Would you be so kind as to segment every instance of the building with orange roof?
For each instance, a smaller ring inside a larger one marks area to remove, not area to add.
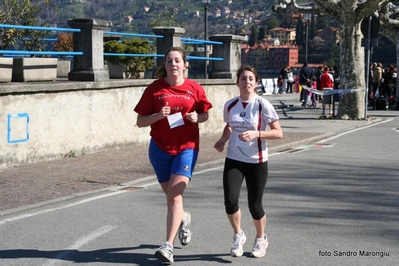
[[[267,43],[258,43],[251,47],[246,44],[241,46],[241,60],[242,64],[254,66],[258,70],[275,70],[280,69],[284,66],[288,66],[290,67],[293,65],[298,64],[299,48],[297,45],[289,44],[275,46]]]

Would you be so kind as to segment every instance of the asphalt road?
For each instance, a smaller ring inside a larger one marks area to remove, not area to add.
[[[223,264],[248,265],[352,265],[396,265],[399,260],[399,190],[398,173],[399,141],[398,116],[374,124],[343,133],[317,143],[295,147],[271,156],[269,162],[269,180],[265,191],[264,204],[268,219],[266,232],[269,238],[269,246],[266,258],[254,259],[249,257],[255,232],[247,207],[245,185],[241,193],[242,227],[248,237],[243,258],[232,258],[229,254],[233,234],[224,212],[221,177],[222,164],[196,173],[185,193],[185,209],[192,213],[191,229],[194,233],[191,244],[184,247],[175,241],[175,265],[208,265]],[[0,224],[0,265],[6,265],[134,265],[159,265],[153,254],[164,239],[166,210],[164,197],[159,186],[151,179],[145,179],[126,190],[115,190],[111,187],[108,192],[88,197],[1,217]]]

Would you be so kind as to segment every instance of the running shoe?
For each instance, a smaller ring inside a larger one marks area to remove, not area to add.
[[[155,252],[155,257],[161,261],[163,265],[164,264],[170,264],[174,262],[173,255],[173,246],[169,243],[165,241],[161,247]]]
[[[239,257],[243,255],[243,245],[245,244],[246,240],[246,236],[242,230],[240,233],[234,235],[233,239],[233,243],[231,247],[231,256],[234,257]]]
[[[180,241],[181,245],[185,246],[186,245],[190,242],[192,234],[188,227],[190,225],[191,221],[191,215],[189,212],[185,212],[184,215],[184,217],[179,228],[178,236]]]
[[[266,235],[265,234],[263,238],[255,238],[254,245],[253,250],[252,248],[251,256],[254,257],[259,258],[265,256],[267,247],[268,247],[268,240]]]

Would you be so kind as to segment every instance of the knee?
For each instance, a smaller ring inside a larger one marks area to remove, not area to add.
[[[249,208],[251,215],[254,220],[260,220],[265,214],[264,210],[262,206],[250,206]]]
[[[225,199],[225,210],[227,214],[232,214],[236,213],[239,209],[239,207],[238,200]]]

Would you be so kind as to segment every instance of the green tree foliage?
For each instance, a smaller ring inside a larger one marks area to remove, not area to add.
[[[270,18],[272,19],[268,20],[266,24],[269,29],[272,29],[280,26],[280,21],[276,18]]]
[[[8,24],[30,26],[48,26],[38,15],[49,7],[49,0],[39,0],[35,1],[25,0],[3,0],[0,4],[0,23],[4,24]],[[47,31],[22,30],[14,29],[8,29],[3,32],[2,40],[3,38],[3,49],[5,49],[9,46],[15,44],[16,40],[20,38],[23,46],[29,51],[43,51],[43,44],[40,40],[47,35]]]
[[[311,18],[309,30],[309,39],[311,40],[318,35],[317,34],[316,20],[314,15],[312,15]]]
[[[265,24],[263,27],[262,25],[259,29],[259,31],[258,40],[262,41],[266,34],[267,36],[268,32],[268,28]]]
[[[305,43],[304,28],[303,23],[301,18],[298,18],[297,22],[296,31],[296,40],[295,38],[296,43],[300,46],[303,46]]]
[[[258,29],[257,27],[253,25],[251,28],[251,33],[250,37],[248,41],[248,45],[252,46],[257,43],[258,43],[258,36],[259,34]]]
[[[147,70],[153,68],[154,64],[152,57],[134,56],[125,56],[122,54],[149,54],[151,51],[151,46],[149,42],[145,40],[143,40],[136,38],[129,40],[124,40],[120,42],[116,40],[112,40],[104,43],[104,53],[117,53],[122,55],[120,56],[105,56],[105,59],[109,62],[115,64],[121,63],[125,65],[127,71],[131,73],[133,76],[138,75],[139,72],[144,72]]]
[[[186,24],[185,22],[180,23],[180,22],[177,21],[176,16],[176,11],[171,11],[167,10],[169,11],[162,12],[158,14],[156,19],[155,19],[149,24],[153,27],[161,26],[166,27],[179,27],[184,28]]]

